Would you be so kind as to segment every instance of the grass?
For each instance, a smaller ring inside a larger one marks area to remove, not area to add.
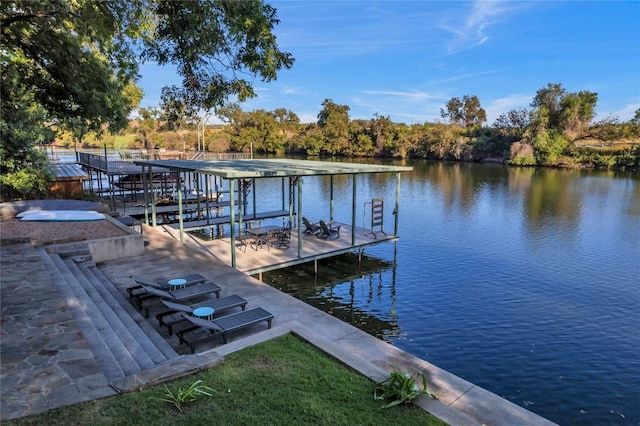
[[[414,406],[401,406],[381,411],[383,403],[373,399],[374,383],[339,363],[311,345],[290,334],[227,356],[222,364],[194,375],[168,383],[167,388],[174,391],[188,387],[199,379],[215,391],[211,397],[203,396],[191,403],[182,406],[182,413],[172,404],[158,400],[167,393],[163,385],[131,393],[57,409],[5,423],[9,425],[136,425],[141,424],[166,425],[187,424],[191,426],[200,425],[295,425],[306,424],[341,425],[408,424],[415,425],[441,425],[445,423]]]

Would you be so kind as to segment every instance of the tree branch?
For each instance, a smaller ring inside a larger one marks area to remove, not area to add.
[[[0,26],[5,27],[21,21],[27,21],[55,16],[57,14],[59,14],[59,11],[52,11],[48,12],[37,13],[23,14],[17,14],[4,19],[0,20]]]

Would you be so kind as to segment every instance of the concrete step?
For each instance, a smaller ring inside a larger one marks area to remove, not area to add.
[[[58,270],[64,278],[64,281],[71,291],[73,298],[70,302],[76,310],[78,320],[92,323],[94,328],[97,332],[97,336],[91,336],[91,341],[98,343],[96,347],[91,347],[94,353],[101,351],[109,351],[121,368],[125,376],[139,372],[141,368],[131,354],[111,325],[110,320],[103,315],[103,311],[106,311],[103,303],[96,304],[87,293],[76,276],[68,267],[64,260],[58,254],[50,254],[52,260]]]
[[[154,367],[156,363],[147,352],[134,335],[135,330],[139,330],[139,328],[132,320],[126,326],[116,312],[121,310],[120,305],[113,302],[112,298],[105,299],[104,295],[109,294],[106,292],[101,292],[97,289],[103,286],[98,282],[97,286],[85,275],[82,269],[71,259],[69,258],[63,261],[74,276],[95,307],[89,311],[93,321],[97,321],[102,328],[103,334],[109,338],[113,335],[119,340],[121,346],[126,349],[127,354],[123,354],[122,360],[124,361],[123,370],[128,374]],[[110,301],[115,304],[115,309],[110,305]],[[131,332],[128,326],[134,326]],[[135,366],[130,365],[132,360],[135,364]],[[100,314],[95,314],[96,309]],[[116,349],[120,350],[120,346]],[[116,359],[121,360],[117,356]]]
[[[94,323],[82,307],[84,303],[79,303],[79,300],[72,288],[78,286],[77,281],[75,286],[68,283],[68,280],[74,281],[75,279],[62,260],[58,255],[49,253],[43,248],[39,248],[38,251],[43,263],[47,268],[52,278],[65,302],[68,309],[78,327],[102,369],[105,377],[110,381],[127,376],[122,367],[113,354]],[[81,300],[87,298],[81,296]]]
[[[140,313],[129,301],[127,297],[95,266],[84,267],[80,266],[80,270],[84,270],[86,276],[91,275],[93,284],[100,292],[102,296],[110,305],[134,337],[145,349],[154,361],[158,364],[162,363],[166,360],[180,356],[166,340]]]
[[[62,257],[77,256],[91,256],[91,253],[86,243],[84,242],[74,242],[72,243],[59,244],[51,246],[47,246],[46,251],[49,253],[56,253]]]

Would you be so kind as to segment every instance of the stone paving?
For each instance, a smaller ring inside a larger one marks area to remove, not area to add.
[[[86,342],[73,321],[62,298],[43,264],[36,248],[27,243],[9,244],[3,243],[1,249],[2,269],[0,289],[0,299],[2,303],[0,356],[2,369],[0,378],[2,399],[1,410],[3,420],[48,410],[57,407],[114,394]]]

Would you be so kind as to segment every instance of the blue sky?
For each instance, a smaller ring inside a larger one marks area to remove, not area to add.
[[[281,23],[275,29],[280,49],[292,53],[296,60],[292,70],[281,70],[277,80],[267,84],[255,81],[258,97],[240,105],[243,110],[286,108],[296,113],[304,123],[315,122],[322,103],[327,98],[338,104],[350,106],[350,119],[371,119],[376,113],[407,124],[441,121],[440,111],[453,96],[476,95],[486,111],[489,125],[501,114],[515,108],[528,107],[536,91],[552,83],[561,83],[568,92],[589,91],[598,93],[596,120],[612,115],[623,121],[629,120],[640,106],[640,1],[511,1],[338,1],[266,1],[277,9]],[[179,84],[180,80],[171,69],[145,63],[141,68],[140,85],[145,93],[141,107],[158,107],[162,85]]]

